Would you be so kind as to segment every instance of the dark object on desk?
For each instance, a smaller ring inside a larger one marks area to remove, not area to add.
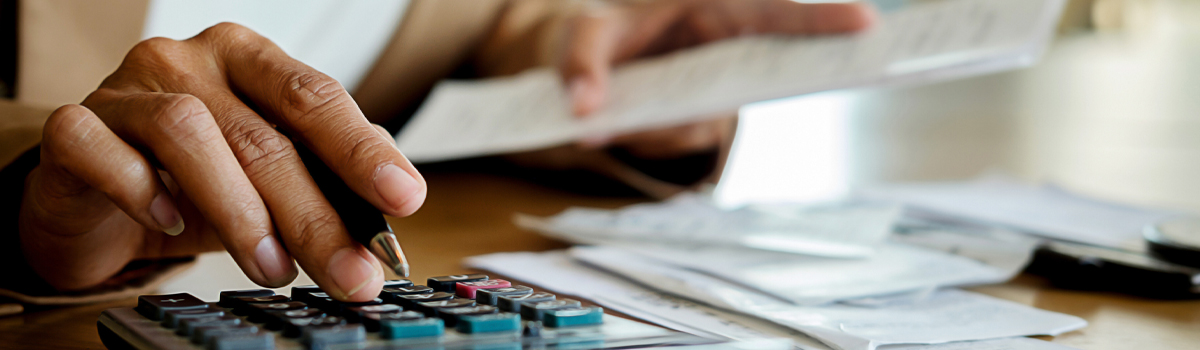
[[[353,239],[367,247],[386,267],[391,269],[398,275],[406,277],[409,275],[409,265],[393,233],[381,211],[350,189],[341,178],[301,142],[297,141],[295,147],[298,154],[314,181],[335,210]]]
[[[1027,268],[1027,272],[1046,277],[1056,286],[1069,289],[1117,292],[1157,299],[1200,299],[1200,269],[1166,262],[1145,254],[1121,251],[1065,242],[1048,242],[1036,250],[1033,260]]]
[[[1178,216],[1165,219],[1147,227],[1144,233],[1144,237],[1147,243],[1147,248],[1151,255],[1161,260],[1200,269],[1200,217]]]
[[[104,311],[97,322],[98,332],[108,349],[194,349],[198,348],[251,350],[283,348],[424,349],[626,349],[715,344],[719,342],[605,315],[599,307],[583,307],[577,302],[562,298],[557,304],[540,303],[519,314],[487,305],[478,306],[469,298],[451,298],[424,313],[409,311],[408,306],[376,302],[363,307],[360,303],[345,303],[321,297],[326,294],[313,286],[293,287],[293,296],[265,295],[262,290],[221,292],[226,299],[224,305],[206,303],[187,293],[141,296],[137,308],[117,308]],[[479,285],[457,284],[455,290],[475,290]],[[214,315],[198,316],[196,310],[205,310]],[[428,294],[451,294],[427,288]],[[251,313],[233,312],[234,309],[251,309]],[[435,278],[440,281],[455,278],[447,276]],[[486,275],[471,275],[486,280]]]

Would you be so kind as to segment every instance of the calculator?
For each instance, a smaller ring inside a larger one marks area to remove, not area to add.
[[[226,350],[293,349],[613,349],[660,347],[709,347],[719,342],[605,314],[602,308],[480,274],[431,277],[424,286],[405,279],[387,281],[377,299],[366,302],[339,302],[315,286],[292,286],[290,298],[266,289],[223,291],[217,303],[205,302],[187,293],[139,296],[136,308],[110,308],[101,314],[97,326],[102,340],[109,349],[201,349]]]

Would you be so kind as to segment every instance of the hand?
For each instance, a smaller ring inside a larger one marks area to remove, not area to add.
[[[786,0],[661,0],[644,2],[630,2],[610,1],[611,6],[589,9],[567,20],[563,54],[557,66],[571,96],[573,111],[577,116],[585,116],[602,108],[607,94],[609,75],[614,65],[631,60],[738,36],[760,34],[786,34],[793,35],[826,34],[858,31],[867,28],[874,19],[872,9],[861,3],[825,4],[807,4]]]
[[[366,249],[351,239],[340,219],[316,187],[289,140],[277,127],[309,147],[358,194],[390,216],[409,216],[421,206],[427,193],[424,180],[394,145],[389,133],[369,123],[345,89],[335,80],[291,58],[270,41],[239,25],[224,23],[183,42],[155,37],[133,47],[120,67],[80,105],[67,105],[54,112],[45,124],[40,165],[29,174],[20,214],[20,231],[23,250],[33,268],[50,284],[62,290],[84,289],[106,280],[133,259],[185,256],[223,248],[229,251],[248,278],[265,287],[279,287],[291,282],[298,273],[292,258],[324,289],[340,300],[363,301],[376,297],[384,280],[380,264]]]

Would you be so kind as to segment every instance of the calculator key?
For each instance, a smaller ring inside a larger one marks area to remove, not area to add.
[[[397,279],[395,280],[389,280],[385,281],[382,287],[385,288],[391,288],[410,287],[415,285],[411,280],[405,279]]]
[[[266,327],[267,329],[276,330],[280,330],[284,329],[286,325],[290,323],[288,320],[293,319],[311,319],[325,317],[325,313],[321,309],[307,308],[308,309],[290,310],[270,310],[266,311],[267,316]]]
[[[395,320],[381,322],[380,337],[387,339],[399,339],[425,337],[440,336],[444,333],[444,324],[443,320],[436,318],[422,318],[424,319],[395,321]]]
[[[246,315],[258,309],[249,306],[253,304],[270,304],[291,302],[291,299],[286,296],[278,295],[273,296],[255,297],[234,297],[231,302],[235,305],[233,309],[234,314],[242,315]]]
[[[415,320],[424,318],[424,314],[419,312],[411,311],[399,311],[401,312],[379,313],[372,313],[363,315],[360,321],[369,332],[376,332],[380,330],[381,322],[392,321],[400,321]]]
[[[544,325],[540,322],[529,322],[525,323],[521,334],[525,337],[533,338],[542,337],[544,330]]]
[[[459,298],[446,300],[423,302],[417,303],[413,310],[425,313],[428,317],[438,317],[439,313],[439,310],[444,309],[453,308],[475,306],[475,301],[468,299],[460,299]]]
[[[475,282],[460,282],[456,284],[456,293],[459,297],[471,299],[475,299],[478,290],[489,289],[493,289],[511,287],[511,283],[505,280],[497,279],[492,280],[487,280]]]
[[[201,309],[173,310],[165,312],[162,322],[163,327],[171,329],[176,329],[179,325],[180,320],[193,318],[216,317],[225,316],[225,310],[211,306],[206,308]]]
[[[383,304],[382,299],[376,298],[370,301],[364,302],[346,302],[338,301],[329,297],[328,299],[324,299],[320,307],[328,313],[332,315],[346,315],[350,308]]]
[[[187,293],[176,293],[178,294],[160,295],[143,295],[138,298],[138,304],[136,308],[139,313],[148,318],[155,321],[161,321],[166,311],[173,310],[203,309],[209,307],[208,304],[193,296]]]
[[[284,336],[293,338],[302,336],[307,331],[324,327],[329,327],[348,324],[344,318],[336,316],[323,316],[325,317],[310,318],[306,319],[304,318],[288,319],[283,330]]]
[[[524,319],[528,320],[537,321],[543,320],[544,314],[546,311],[571,308],[580,308],[582,304],[578,301],[570,299],[561,299],[559,300],[536,302],[526,302],[521,305],[520,313]]]
[[[176,329],[176,334],[183,336],[192,336],[198,328],[205,327],[238,326],[242,324],[242,320],[236,317],[225,315],[226,316],[208,317],[204,318],[186,319],[180,320],[179,325]]]
[[[469,334],[497,332],[508,332],[521,330],[521,319],[518,314],[508,313],[493,313],[495,314],[471,315],[460,317],[455,327],[460,332]]]
[[[303,285],[299,286],[293,286],[291,289],[291,295],[292,299],[299,301],[306,302],[310,302],[312,293],[325,293],[318,286],[314,285]],[[328,295],[324,295],[320,297],[323,298],[328,297]]]
[[[338,344],[358,343],[366,340],[366,332],[362,325],[354,324],[342,324],[342,325],[311,327],[305,330],[302,339],[302,343],[308,345],[310,349],[325,349]]]
[[[425,286],[411,286],[409,287],[386,287],[382,289],[379,297],[389,302],[400,302],[403,300],[399,296],[419,294],[430,294],[435,292],[432,288]]]
[[[496,305],[497,301],[500,296],[516,296],[533,294],[533,288],[518,285],[504,288],[488,289],[481,289],[476,292],[477,293],[475,297],[477,303],[485,305]]]
[[[234,298],[245,297],[267,297],[276,295],[273,291],[264,289],[257,289],[255,290],[247,290],[225,291],[220,292],[220,298],[218,304],[220,306],[228,308],[232,308],[238,306],[237,302]]]
[[[249,304],[252,310],[246,314],[249,316],[249,321],[254,322],[261,323],[270,321],[272,319],[271,315],[267,314],[267,311],[283,311],[308,309],[307,304],[302,302],[292,301],[290,302],[276,303]]]
[[[568,309],[548,310],[544,312],[543,323],[548,327],[566,327],[577,326],[598,325],[603,323],[603,309],[599,307],[587,307],[585,308],[574,308]]]
[[[494,314],[499,311],[494,306],[484,305],[475,305],[477,306],[450,308],[444,308],[439,310],[438,315],[444,322],[447,327],[455,327],[459,319],[464,316],[479,315]]]
[[[469,274],[465,275],[455,275],[432,277],[427,280],[427,285],[436,291],[445,292],[454,292],[456,284],[460,282],[474,282],[487,280],[489,276],[482,274]]]
[[[529,294],[508,296],[500,296],[497,301],[497,306],[502,310],[516,313],[520,312],[521,304],[525,302],[543,302],[556,300],[556,296],[554,294],[543,292]]]
[[[197,344],[205,345],[212,341],[213,338],[225,336],[248,334],[253,334],[258,333],[258,328],[251,325],[239,325],[235,326],[219,325],[217,326],[208,326],[198,327],[192,332],[191,341]]]
[[[269,333],[250,333],[248,334],[224,334],[218,335],[209,343],[209,350],[267,350],[275,348],[275,338],[273,334]]]
[[[398,305],[392,304],[380,304],[378,305],[372,305],[348,308],[344,314],[350,322],[359,322],[364,315],[376,313],[390,313],[399,312],[404,309]]]
[[[410,309],[416,307],[416,303],[422,302],[437,301],[449,300],[453,298],[453,294],[442,292],[436,292],[434,293],[423,294],[401,295],[397,296],[396,302],[400,305]]]

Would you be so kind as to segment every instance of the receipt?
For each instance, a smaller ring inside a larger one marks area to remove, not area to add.
[[[988,73],[1032,64],[1038,58],[1051,37],[1064,0],[953,0],[917,3],[880,16],[879,24],[867,32],[853,35],[799,37],[759,36],[722,41],[656,58],[627,63],[614,71],[604,109],[586,119],[573,118],[558,76],[549,68],[534,69],[511,77],[474,81],[451,81],[440,83],[397,139],[398,146],[413,162],[426,162],[535,149],[560,144],[588,136],[617,134],[700,121],[749,103],[847,87],[928,82]]]
[[[637,204],[614,210],[583,208],[570,208],[559,214],[548,218],[517,215],[515,221],[519,226],[540,232],[551,237],[584,244],[635,242],[701,244],[741,247],[826,257],[859,258],[870,256],[891,232],[893,224],[900,215],[899,207],[887,205],[842,205],[806,206],[785,204],[755,205],[729,210],[720,208],[713,203],[710,196],[698,193],[685,193],[660,203]]]

